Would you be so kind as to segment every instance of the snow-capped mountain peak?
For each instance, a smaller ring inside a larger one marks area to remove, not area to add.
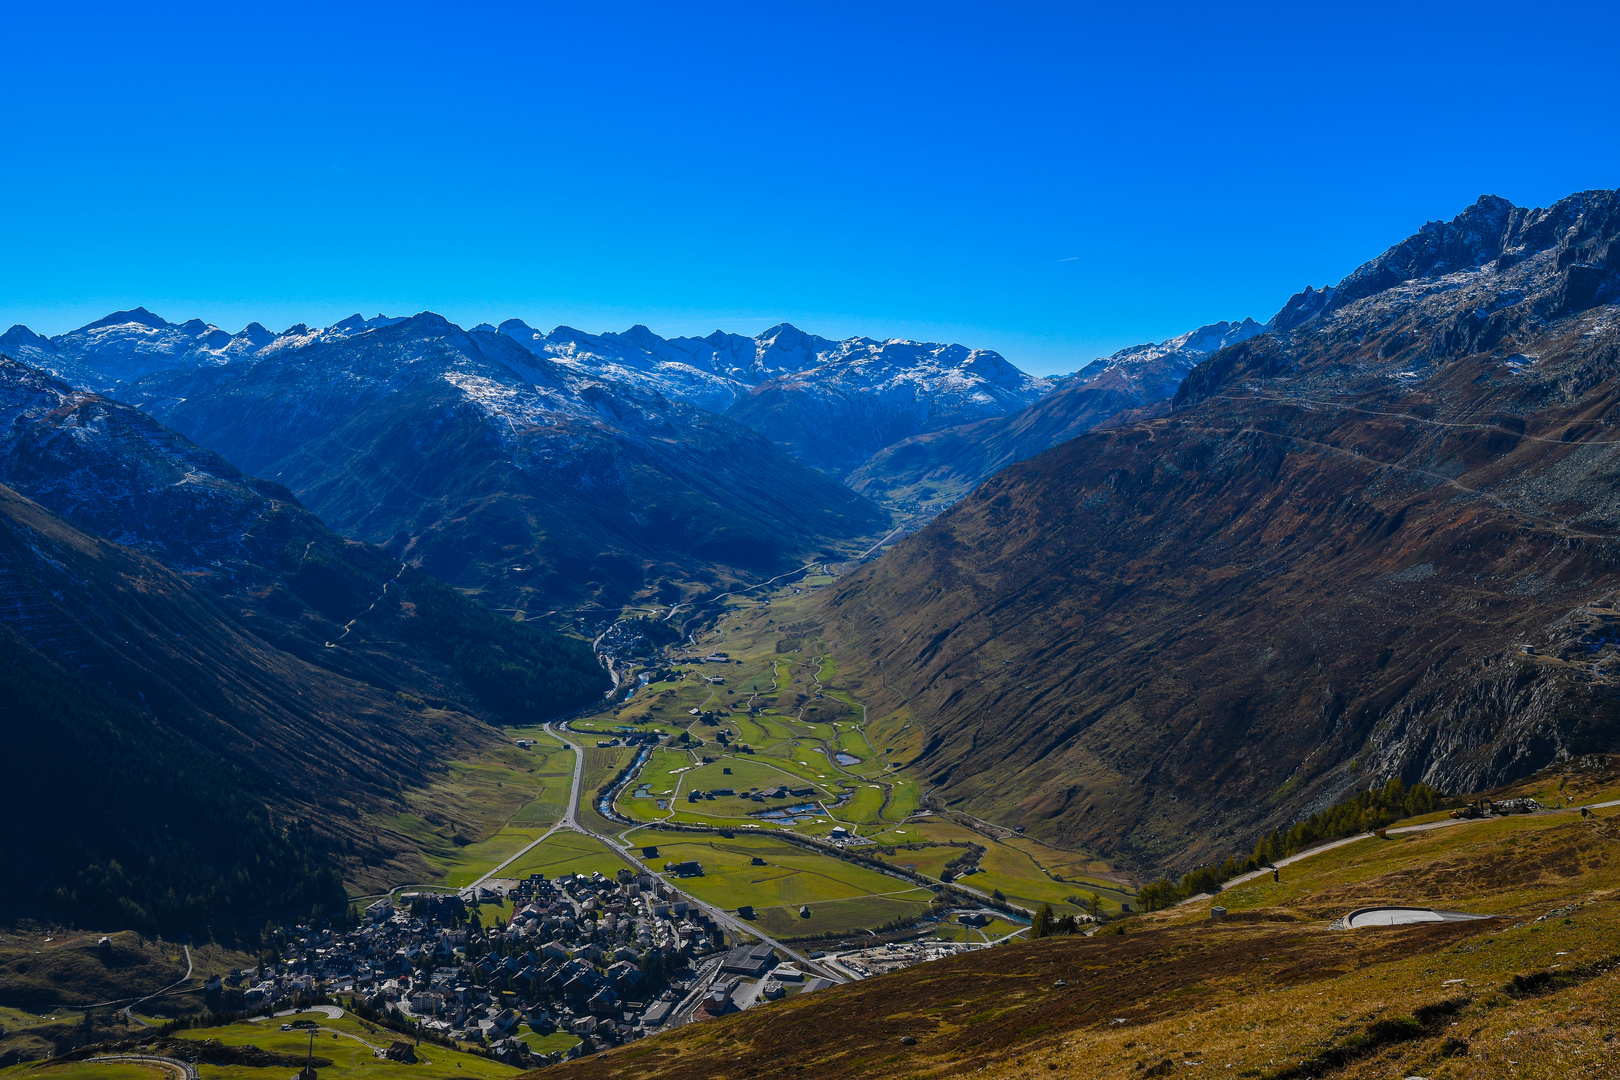
[[[16,357],[81,387],[118,395],[152,409],[166,408],[197,390],[190,375],[365,337],[406,323],[415,337],[461,336],[474,348],[502,353],[504,367],[539,386],[569,386],[570,407],[546,403],[540,411],[616,410],[623,399],[663,399],[729,415],[788,448],[816,467],[840,475],[889,442],[947,426],[1018,411],[1049,391],[1052,381],[1027,375],[994,351],[898,338],[825,338],[783,321],[752,337],[716,331],[705,337],[664,338],[643,324],[597,335],[565,324],[543,333],[520,319],[480,324],[469,333],[430,311],[407,317],[351,315],[319,330],[300,323],[276,335],[254,322],[235,335],[197,318],[177,325],[138,307],[48,340],[17,327],[5,338]],[[444,374],[474,400],[492,408],[511,395],[496,388],[489,373],[454,369]]]
[[[1104,376],[1135,388],[1151,401],[1170,396],[1193,367],[1221,349],[1264,333],[1267,327],[1247,317],[1237,322],[1221,321],[1203,326],[1159,343],[1149,343],[1123,349],[1106,358],[1098,358],[1071,376],[1080,383],[1099,385]]]
[[[81,328],[79,332],[131,325],[138,325],[156,329],[169,329],[172,325],[142,306],[134,309],[112,313]]]

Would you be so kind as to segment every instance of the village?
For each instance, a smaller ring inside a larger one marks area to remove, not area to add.
[[[209,995],[253,1013],[347,998],[353,1009],[433,1041],[467,1044],[508,1065],[535,1068],[611,1048],[662,1030],[833,986],[833,980],[779,955],[770,943],[733,943],[703,908],[657,877],[624,870],[611,878],[599,873],[495,882],[459,893],[414,891],[373,901],[351,930],[286,927],[283,955],[259,968],[236,970],[210,981]],[[930,938],[811,956],[843,979],[860,979],[978,947]],[[510,904],[511,920],[482,925],[482,908]],[[566,1048],[547,1049],[556,1034],[578,1039]],[[962,916],[963,924],[983,923],[982,917]]]
[[[459,893],[409,892],[370,903],[359,926],[346,930],[287,927],[284,956],[257,969],[236,970],[206,988],[214,995],[229,989],[247,1012],[319,998],[350,997],[356,1009],[417,1029],[424,1037],[474,1045],[505,1064],[532,1068],[606,1049],[666,1028],[833,985],[830,980],[782,961],[771,946],[747,943],[728,948],[726,935],[708,913],[654,876],[624,869],[611,879],[599,873],[495,882]],[[511,921],[482,926],[482,907],[511,905]],[[556,1033],[579,1040],[565,1050],[536,1050]]]
[[[285,957],[259,970],[236,971],[224,981],[240,989],[244,1008],[257,1011],[298,997],[350,995],[357,1005],[420,1029],[425,1036],[481,1046],[507,1064],[535,1066],[633,1040],[667,1023],[690,988],[693,962],[723,952],[724,936],[703,911],[649,876],[623,870],[616,877],[572,875],[552,881],[541,875],[458,893],[405,892],[397,901],[384,897],[366,907],[361,925],[347,931],[290,927]],[[580,1039],[570,1049],[536,1053],[532,1044],[559,1032]],[[482,907],[509,901],[512,918],[482,926]]]

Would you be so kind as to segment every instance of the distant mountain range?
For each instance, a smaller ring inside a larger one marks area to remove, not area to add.
[[[1483,790],[1567,756],[1620,749],[1620,674],[1614,673],[1620,596],[1620,396],[1620,192],[1595,190],[1532,211],[1486,197],[1449,222],[1434,222],[1328,289],[1304,289],[1258,334],[1228,326],[1210,339],[1225,346],[1203,358],[1147,418],[1128,417],[1149,395],[1125,356],[1067,394],[1114,393],[1085,420],[1125,407],[1114,422],[1001,471],[886,557],[839,581],[822,602],[846,677],[866,680],[874,712],[904,709],[929,735],[914,761],[941,802],[1141,866],[1193,866],[1357,787],[1395,776],[1447,790]],[[1009,442],[1018,418],[990,423],[982,443]],[[987,467],[983,446],[953,476]],[[1062,388],[1024,414],[1059,407]]]
[[[78,386],[131,403],[247,472],[282,484],[338,531],[376,544],[500,605],[519,609],[588,603],[610,610],[636,596],[673,598],[765,574],[885,531],[888,515],[835,481],[895,440],[1018,412],[1048,393],[1052,381],[1025,375],[996,353],[959,346],[864,338],[831,341],[782,324],[754,338],[717,332],[706,338],[663,339],[640,325],[622,334],[589,335],[565,326],[543,334],[514,319],[465,331],[428,312],[408,319],[355,316],[321,330],[298,325],[276,335],[255,323],[233,335],[197,320],[175,325],[139,307],[48,339],[16,325],[0,337],[0,353]]]
[[[1264,332],[1266,328],[1249,318],[1237,323],[1217,322],[1160,343],[1134,346],[1088,364],[1073,375],[1055,382],[1056,389],[1020,411],[906,438],[877,452],[846,479],[852,488],[875,499],[919,509],[948,504],[1006,465],[1032,457],[1084,432],[1165,411],[1184,378],[1199,363],[1221,349]]]
[[[888,515],[832,479],[797,462],[743,425],[645,388],[613,382],[528,351],[504,333],[464,330],[426,313],[353,335],[318,335],[308,343],[265,351],[249,362],[174,369],[120,387],[117,394],[246,470],[284,484],[338,532],[382,545],[397,557],[461,587],[476,589],[492,604],[541,614],[557,606],[597,605],[611,613],[636,596],[674,600],[730,582],[767,576],[886,528]]]
[[[514,319],[498,328],[531,351],[600,378],[657,392],[739,420],[814,467],[841,476],[878,449],[906,436],[1021,409],[1050,389],[1050,381],[1025,374],[994,352],[950,345],[858,337],[836,341],[808,334],[788,324],[776,325],[754,338],[716,332],[705,338],[664,339],[639,324],[623,334],[588,335],[564,326],[545,335]]]
[[[995,352],[950,345],[859,337],[833,341],[781,324],[751,338],[717,331],[705,338],[664,339],[640,324],[623,333],[589,334],[564,325],[544,334],[516,319],[473,327],[472,334],[507,337],[574,380],[591,380],[733,416],[815,467],[840,475],[876,450],[906,436],[1021,409],[1049,390],[1052,381],[1024,374]],[[339,342],[405,321],[401,318],[352,316],[328,328],[313,330],[301,324],[275,335],[254,322],[234,335],[196,319],[175,325],[142,308],[114,313],[69,333],[46,339],[19,324],[0,336],[0,353],[105,394],[160,372],[206,370]]]
[[[473,327],[466,340],[482,342],[486,362],[507,367],[519,383],[538,370],[550,373],[550,388],[596,386],[599,401],[612,396],[634,411],[686,405],[726,417],[761,434],[795,461],[847,482],[857,492],[910,510],[945,505],[1004,464],[1031,456],[1085,430],[1138,415],[1169,400],[1190,367],[1220,348],[1263,330],[1251,320],[1208,325],[1164,342],[1128,348],[1060,380],[1029,376],[992,351],[950,345],[857,337],[832,341],[781,323],[754,337],[726,333],[666,339],[639,325],[621,333],[590,334],[564,325],[546,333],[515,319]],[[177,325],[137,307],[50,339],[17,325],[0,337],[0,352],[81,387],[122,398],[185,426],[177,400],[239,378],[248,366],[334,347],[412,320],[355,315],[321,330],[298,325],[274,334],[255,322],[234,335],[196,319]],[[257,456],[237,461],[251,471],[268,472],[269,457]],[[515,342],[533,358],[514,358],[505,342]],[[234,459],[239,447],[209,444]]]

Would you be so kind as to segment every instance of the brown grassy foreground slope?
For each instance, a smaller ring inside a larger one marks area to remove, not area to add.
[[[1620,1066],[1615,1017],[1620,998],[1620,815],[1608,808],[1587,819],[1575,811],[1489,820],[1381,839],[1368,838],[1286,867],[1279,885],[1267,879],[1231,888],[1219,899],[1232,913],[1222,922],[1210,922],[1208,901],[1122,921],[1095,937],[1062,937],[975,953],[694,1025],[545,1073],[575,1079],[817,1078],[974,1076],[992,1080],[1061,1076],[1124,1077],[1181,1074],[1189,1064],[1216,1075],[1251,1077],[1607,1077]],[[1332,929],[1332,922],[1355,908],[1378,903],[1420,904],[1497,916],[1491,920],[1352,930]],[[1585,802],[1614,797],[1612,771],[1604,783],[1587,782]],[[1517,789],[1556,792],[1556,775]]]

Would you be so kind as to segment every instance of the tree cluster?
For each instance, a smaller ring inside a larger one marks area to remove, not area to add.
[[[1248,858],[1229,857],[1224,863],[1195,869],[1176,881],[1166,877],[1141,888],[1137,899],[1144,911],[1160,910],[1197,894],[1218,892],[1223,882],[1242,874],[1261,869],[1317,843],[1381,829],[1398,820],[1428,813],[1441,808],[1444,799],[1432,788],[1422,782],[1409,788],[1398,778],[1391,778],[1382,786],[1358,792],[1344,800],[1297,823],[1285,830],[1279,828],[1260,840]]]

